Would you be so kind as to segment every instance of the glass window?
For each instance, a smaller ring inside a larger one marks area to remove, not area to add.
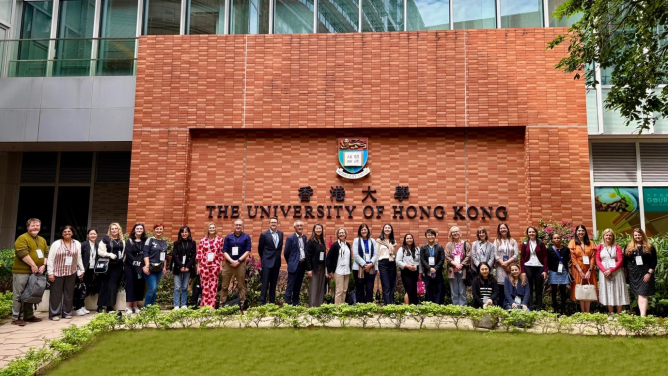
[[[62,152],[61,155],[59,181],[59,183],[91,183],[93,152]]]
[[[655,236],[659,234],[663,234],[668,233],[668,188],[664,187],[647,187],[643,189],[643,195],[645,219],[645,231],[648,236]]]
[[[637,187],[595,187],[595,203],[597,232],[600,233],[607,228],[611,228],[617,233],[632,233],[632,229],[636,227],[640,227],[640,218]]]
[[[453,0],[453,15],[454,29],[475,29],[496,28],[496,7],[495,0]]]
[[[53,76],[77,76],[88,75],[90,70],[92,41],[91,39],[86,39],[82,40],[81,38],[92,38],[93,34],[93,26],[95,11],[95,0],[65,0],[60,2],[58,29],[58,39],[56,49],[56,60],[54,64]]]
[[[54,239],[60,239],[62,229],[65,225],[69,225],[75,228],[74,238],[80,241],[86,240],[86,234],[88,219],[90,195],[90,186],[60,186],[58,190],[56,217]]]
[[[36,218],[41,220],[41,229],[39,235],[45,238],[49,242],[51,237],[53,208],[53,203],[55,187],[51,186],[46,187],[42,186],[22,186],[19,190],[19,197],[15,238],[27,232],[26,223],[29,218]]]
[[[100,23],[100,38],[132,38],[136,37],[137,29],[137,18],[138,6],[136,0],[102,0],[102,7]],[[100,39],[96,75],[132,75],[134,70],[134,56],[136,40],[132,39]]]
[[[654,132],[655,133],[665,134],[668,133],[668,117],[660,117],[658,113],[655,113],[655,117]],[[656,89],[655,91],[657,95],[659,95],[663,89]]]
[[[21,177],[21,183],[55,183],[56,181],[58,152],[24,152],[22,156]]]
[[[449,0],[416,0],[407,2],[407,30],[450,30],[449,15]]]
[[[230,34],[268,34],[269,30],[269,0],[230,0]]]
[[[131,156],[131,152],[98,152],[97,154],[96,183],[119,183],[128,182],[130,177]]]
[[[630,134],[637,130],[633,125],[627,126],[625,124],[625,120],[618,111],[610,110],[605,110],[605,102],[603,102],[603,117],[604,133],[608,134],[612,133],[623,134]],[[610,90],[611,89],[602,88],[602,97],[603,101],[605,101]]]
[[[0,20],[5,22],[3,23],[8,24],[6,25],[10,24],[11,19],[13,2],[15,0],[0,0]]]
[[[225,0],[191,0],[188,15],[188,34],[224,34],[225,12]]]
[[[582,18],[582,15],[579,13],[568,18],[565,18],[560,21],[555,17],[553,15],[558,7],[567,1],[565,0],[548,0],[548,11],[550,16],[549,21],[549,27],[569,27]]]
[[[314,16],[314,4],[313,0],[276,0],[275,6],[274,27],[275,34],[287,34],[310,33],[314,32],[313,28]]]
[[[51,1],[38,1],[36,2],[24,2],[22,22],[20,32],[20,39],[27,39],[31,41],[23,41],[19,43],[17,60],[10,65],[11,76],[22,77],[44,77],[46,74],[46,60],[48,56],[48,38],[50,38],[53,4]],[[37,61],[22,61],[24,60],[39,60]]]
[[[362,5],[362,31],[367,32],[404,31],[404,5],[403,0],[363,0]]]
[[[542,27],[543,25],[542,0],[501,0],[500,4],[501,20],[501,27],[506,28]]]
[[[143,27],[143,35],[176,35],[180,34],[180,24],[181,0],[144,0]]]
[[[597,95],[596,90],[592,89],[587,89],[586,100],[587,121],[588,129],[588,134],[599,134],[598,123],[597,100]]]
[[[333,33],[354,32],[358,32],[359,14],[359,3],[355,0],[318,0],[318,33]]]

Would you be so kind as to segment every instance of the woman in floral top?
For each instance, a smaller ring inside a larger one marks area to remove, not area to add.
[[[447,265],[447,275],[450,285],[452,300],[452,304],[464,306],[467,302],[466,286],[464,282],[468,271],[471,257],[471,248],[469,244],[462,239],[460,230],[456,225],[450,229],[449,234],[451,241],[445,246],[445,258]]]
[[[201,240],[197,248],[197,254],[196,258],[197,266],[197,272],[200,277],[202,292],[201,306],[206,306],[215,307],[219,275],[222,268],[223,256],[223,238],[217,236],[217,229],[216,224],[212,222],[207,226],[207,236]]]

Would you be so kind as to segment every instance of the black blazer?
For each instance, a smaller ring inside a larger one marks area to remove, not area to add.
[[[431,268],[429,264],[429,247],[427,243],[420,248],[420,259],[421,269],[424,276],[429,276]],[[435,264],[434,269],[436,270],[436,274],[443,272],[443,268],[445,260],[445,253],[443,247],[439,244],[436,243],[434,249],[435,247]]]
[[[81,243],[81,255],[83,264],[86,271],[90,268],[89,262],[91,249],[90,248],[90,243],[87,239]],[[98,251],[100,240],[101,239],[97,238],[94,244],[94,248],[95,262],[97,262],[98,256]]]
[[[319,256],[321,251],[327,253],[326,245],[324,243],[320,243],[314,239],[310,239],[306,244],[305,248],[306,256],[306,271],[312,271],[318,269],[320,265],[325,263],[325,260],[321,261]]]
[[[552,245],[547,247],[548,270],[555,272],[558,272],[559,259]],[[571,262],[570,250],[567,245],[561,245],[563,246],[559,249],[559,253],[564,263],[563,271],[567,273],[570,260]]]
[[[131,267],[136,274],[142,274],[142,267],[144,266],[143,255],[143,250],[144,242],[137,242],[134,240],[128,239],[126,240],[125,257],[125,267]]]
[[[338,260],[340,256],[340,246],[338,241],[333,243],[326,257],[326,267],[328,273],[334,273],[338,264]],[[351,243],[345,242],[349,249],[351,249]],[[351,268],[352,266],[352,256],[351,258]]]
[[[173,244],[172,260],[173,264],[173,274],[178,275],[182,272],[179,270],[183,267],[192,270],[195,260],[196,256],[196,245],[195,241],[184,242],[178,241]],[[183,263],[183,256],[185,256],[185,263]]]
[[[261,264],[262,268],[266,268],[281,267],[281,256],[283,245],[283,232],[277,231],[278,236],[279,238],[278,247],[275,247],[272,235],[271,230],[267,230],[260,235],[258,249],[258,253],[261,259]]]

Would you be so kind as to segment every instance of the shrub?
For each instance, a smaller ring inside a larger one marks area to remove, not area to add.
[[[8,291],[4,293],[0,293],[0,319],[7,317],[12,314],[13,293],[9,291]]]

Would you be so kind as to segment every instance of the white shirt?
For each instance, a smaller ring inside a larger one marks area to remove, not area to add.
[[[345,242],[338,241],[340,246],[339,256],[335,273],[339,275],[347,275],[351,273],[350,266],[351,255],[350,250]]]
[[[536,241],[530,240],[528,244],[529,246],[530,254],[530,258],[525,264],[525,266],[530,266],[543,267],[542,263],[538,260],[536,253],[536,249],[537,245]]]
[[[89,241],[90,247],[89,266],[90,269],[94,268],[95,264],[95,256],[96,258],[95,246],[94,242]]]
[[[302,235],[294,233],[296,234],[298,238],[298,242],[300,251],[300,260],[304,260],[306,256],[305,255],[305,247]]]

